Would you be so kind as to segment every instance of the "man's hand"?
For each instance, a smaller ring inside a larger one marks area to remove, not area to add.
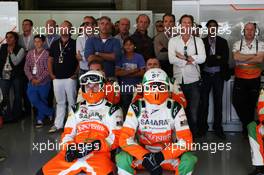
[[[152,174],[158,175],[162,175],[162,169],[160,165],[161,163],[164,159],[164,157],[162,153],[160,152],[156,153],[148,153],[143,156],[144,158],[142,164],[144,168]]]
[[[103,58],[101,56],[95,55],[90,55],[88,58],[88,62],[90,62],[94,60],[103,61]]]
[[[78,145],[78,149],[79,149],[77,157],[80,158],[81,158],[87,155],[93,151],[99,151],[101,148],[101,144],[100,140],[96,140],[90,143],[86,143],[80,144]]]
[[[53,74],[50,75],[51,80],[57,79],[56,78],[54,74]]]
[[[75,144],[71,144],[73,145],[68,145],[67,148],[65,156],[65,160],[68,162],[72,162],[73,161],[77,158],[78,158],[78,152],[77,148]]]
[[[181,59],[185,60],[187,58],[185,56],[178,52],[176,52],[176,57],[180,58]]]
[[[77,74],[75,74],[70,77],[70,78],[74,80],[77,79]]]
[[[193,62],[196,61],[192,58],[194,57],[188,56],[187,61],[189,62]]]

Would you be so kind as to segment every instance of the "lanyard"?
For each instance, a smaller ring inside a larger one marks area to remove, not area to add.
[[[61,57],[64,51],[68,45],[69,41],[68,41],[63,49],[62,48],[61,42],[59,42],[60,51],[60,55]]]
[[[26,37],[23,37],[23,39],[26,50],[27,52],[29,49],[29,44],[31,39],[31,35],[30,34],[27,38],[28,38],[27,41],[27,43],[25,39]]]
[[[34,57],[35,66],[44,52],[44,48],[41,53],[38,57],[36,57],[36,50],[34,51],[34,54],[33,57]],[[37,58],[37,59],[36,58]]]
[[[47,36],[46,41],[49,49],[55,37],[52,37],[50,43],[48,38]]]

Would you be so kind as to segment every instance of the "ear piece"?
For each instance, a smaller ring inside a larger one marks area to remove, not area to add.
[[[256,22],[255,24],[254,22],[255,30],[256,28],[255,32],[255,36],[259,36],[260,34],[260,30]]]

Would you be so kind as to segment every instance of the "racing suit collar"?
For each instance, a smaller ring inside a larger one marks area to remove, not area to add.
[[[107,102],[105,101],[107,100],[103,99],[97,103],[93,104],[91,104],[86,101],[86,105],[89,109],[90,108],[96,109],[99,108],[97,109],[102,108],[102,106]]]

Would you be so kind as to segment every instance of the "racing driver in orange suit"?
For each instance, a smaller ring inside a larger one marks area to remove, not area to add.
[[[183,107],[177,102],[169,98],[169,79],[166,73],[162,69],[156,68],[148,70],[144,75],[142,84],[144,88],[143,97],[132,103],[130,106],[120,135],[119,144],[123,151],[122,151],[116,155],[116,161],[119,175],[127,175],[136,174],[136,170],[144,168],[152,175],[162,175],[163,169],[175,171],[175,175],[191,175],[197,160],[197,158],[189,151],[191,150],[192,136]]]
[[[80,77],[80,84],[82,88],[82,94],[85,101],[76,105],[70,112],[62,135],[61,146],[61,151],[56,156],[43,166],[41,170],[36,174],[53,175],[75,175],[81,172],[93,175],[109,175],[114,173],[115,166],[111,160],[110,151],[118,147],[118,140],[122,123],[122,110],[117,106],[109,102],[105,98],[105,79],[103,75],[100,71],[89,71]]]

